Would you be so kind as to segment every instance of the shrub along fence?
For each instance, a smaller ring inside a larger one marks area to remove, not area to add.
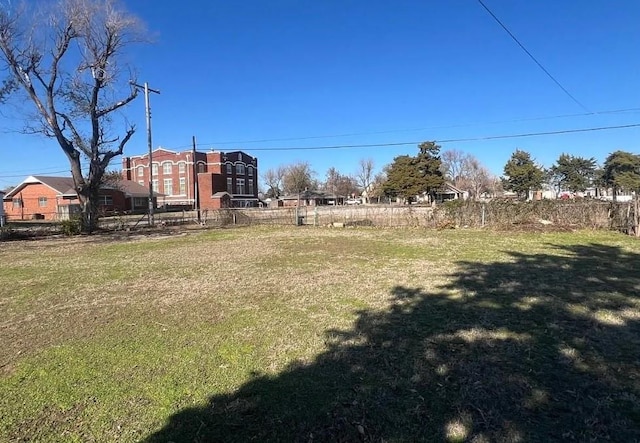
[[[201,211],[201,223],[207,226],[260,225],[299,225],[349,227],[358,226],[431,228],[440,229],[464,227],[498,229],[590,229],[610,229],[637,236],[638,230],[635,215],[636,207],[633,202],[614,203],[586,199],[571,201],[542,201],[522,202],[506,200],[494,200],[489,202],[453,201],[435,207],[411,205],[380,205],[334,206],[271,209],[263,208],[206,210]],[[31,222],[11,223],[0,229],[0,240],[34,237],[58,233],[73,234],[59,224],[50,222],[38,224]],[[100,222],[101,227],[108,230],[132,230],[147,226],[147,219],[145,215],[102,218]],[[196,211],[182,211],[173,213],[156,213],[156,223],[158,227],[177,224],[190,224],[197,220]]]
[[[448,202],[435,207],[410,205],[388,205],[332,206],[266,209],[226,209],[202,211],[202,220],[206,225],[215,226],[262,224],[267,225],[288,225],[297,224],[319,226],[348,226],[407,227],[446,228],[464,227],[506,229],[535,225],[579,229],[611,229],[627,233],[633,233],[633,215],[634,208],[632,203],[617,203],[592,200],[558,201],[548,200],[524,202],[505,200],[494,200],[489,202],[459,201]]]

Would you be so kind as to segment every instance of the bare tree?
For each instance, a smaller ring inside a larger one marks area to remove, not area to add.
[[[374,176],[372,181],[367,192],[367,198],[370,203],[373,198],[377,199],[377,203],[380,203],[380,199],[385,196],[385,183],[387,179],[386,172],[384,171],[379,173]]]
[[[494,177],[489,171],[475,156],[456,150],[449,150],[442,153],[442,171],[448,180],[458,188],[469,193],[470,197],[475,199],[479,198],[481,194],[490,190]]]
[[[267,188],[266,195],[269,198],[278,198],[282,193],[283,189],[282,184],[287,169],[283,166],[278,166],[278,167],[269,169],[264,172],[263,176],[263,180]]]
[[[467,156],[466,153],[453,149],[452,150],[448,150],[441,153],[441,170],[446,179],[459,187],[459,181],[464,174],[464,169]]]
[[[103,176],[111,160],[120,155],[135,131],[134,125],[128,125],[119,136],[112,128],[114,117],[119,110],[136,98],[137,90],[130,85],[133,79],[129,70],[121,64],[124,51],[133,44],[142,42],[143,26],[137,18],[127,13],[113,0],[59,0],[21,8],[12,7],[10,2],[0,9],[0,63],[8,68],[10,84],[26,96],[26,102],[34,115],[26,119],[25,133],[39,134],[55,139],[68,159],[82,211],[82,230],[89,233],[96,228],[98,213],[98,193]],[[88,171],[83,171],[81,163],[83,159],[88,161]]]
[[[283,190],[288,194],[296,194],[306,190],[314,189],[317,185],[317,183],[314,177],[315,175],[308,162],[300,162],[295,164],[289,165],[285,168],[285,173],[283,177]]]
[[[358,168],[356,172],[355,177],[357,184],[360,188],[365,197],[365,203],[369,203],[369,196],[374,178],[373,172],[374,168],[374,161],[370,158],[365,159],[361,159],[358,164]]]
[[[464,182],[463,190],[467,190],[473,199],[477,199],[484,193],[490,190],[494,178],[487,168],[481,164],[477,158],[471,155],[468,155],[465,160],[463,168],[464,174],[463,178]]]
[[[336,196],[353,196],[357,191],[357,186],[354,178],[350,176],[342,174],[334,167],[330,167],[327,171],[324,186],[324,190]]]

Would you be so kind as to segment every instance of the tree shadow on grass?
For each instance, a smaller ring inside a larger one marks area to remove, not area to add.
[[[352,331],[326,331],[328,350],[307,365],[293,365],[276,377],[258,375],[233,393],[212,397],[207,407],[184,409],[169,418],[164,428],[146,438],[148,442],[263,441],[621,441],[640,441],[640,256],[609,246],[556,247],[556,254],[511,254],[511,261],[486,263],[461,262],[448,285],[433,293],[416,288],[396,287],[392,290],[393,305],[386,312],[362,310]]]

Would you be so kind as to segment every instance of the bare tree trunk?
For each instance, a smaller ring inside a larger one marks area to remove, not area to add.
[[[89,187],[85,187],[82,192],[78,194],[82,212],[81,213],[81,233],[92,233],[97,229],[98,215],[98,196],[99,188],[94,189]]]

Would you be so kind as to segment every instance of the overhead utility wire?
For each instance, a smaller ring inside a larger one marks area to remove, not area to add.
[[[585,128],[540,132],[486,136],[451,139],[434,140],[435,143],[445,143],[494,140],[531,137],[538,136],[600,131],[606,130],[623,129],[640,127],[640,123],[626,125]],[[382,147],[417,145],[425,140],[418,141],[390,143],[370,144],[342,145],[307,147],[287,147],[265,148],[255,148],[251,151],[291,151],[343,149]],[[0,175],[0,179],[5,178],[10,178],[23,177],[23,175]],[[52,173],[60,173],[68,171],[57,171]],[[31,175],[44,175],[36,173]]]
[[[367,132],[312,136],[265,139],[261,139],[238,141],[228,141],[218,142],[198,143],[197,146],[205,146],[231,144],[237,145],[242,144],[273,142],[307,140],[329,138],[335,138],[355,136],[372,135],[406,132],[412,132],[437,129],[450,129],[484,125],[537,121],[548,120],[563,118],[589,116],[597,114],[611,114],[629,112],[640,111],[640,107],[628,108],[602,111],[570,114],[563,114],[550,116],[532,117],[507,120],[458,124],[426,127],[409,129],[401,129]],[[192,145],[184,145],[173,148],[178,149],[193,147]]]
[[[540,132],[486,136],[434,140],[435,143],[450,143],[457,142],[480,141],[503,139],[520,138],[549,135],[554,135],[574,133],[589,132],[618,129],[625,129],[629,128],[640,127],[640,123],[626,125],[585,128]],[[387,147],[413,145],[417,145],[425,141],[424,140],[419,141],[401,142],[391,143],[369,144],[339,145],[320,146],[308,147],[285,147],[263,148],[252,148],[251,151],[293,151],[316,150],[343,149],[378,147]]]
[[[592,115],[593,112],[591,111],[571,94],[549,71],[535,58],[517,38],[500,20],[486,5],[482,0],[477,0],[482,6],[493,18],[509,35],[519,46],[537,65],[559,88],[578,105],[583,109]]]

